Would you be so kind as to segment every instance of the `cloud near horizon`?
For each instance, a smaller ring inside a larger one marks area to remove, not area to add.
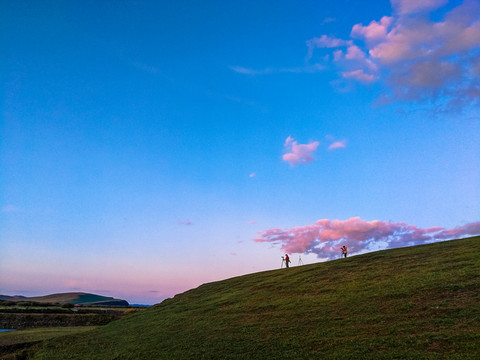
[[[356,81],[366,84],[378,82],[389,88],[390,94],[382,99],[385,103],[397,100],[406,101],[418,101],[436,99],[442,96],[447,100],[449,105],[464,106],[473,103],[480,104],[480,84],[479,67],[480,45],[480,0],[465,0],[458,6],[445,13],[442,20],[436,21],[430,20],[429,13],[445,6],[448,0],[391,0],[393,15],[383,16],[379,21],[373,20],[367,25],[355,24],[352,28],[349,40],[339,39],[325,35],[306,41],[308,50],[307,61],[313,59],[315,49],[327,49],[333,62],[339,69],[340,76],[347,80]],[[324,58],[325,53],[319,55]]]
[[[316,150],[319,145],[319,141],[314,141],[308,144],[298,144],[294,139],[289,136],[286,140],[284,145],[287,152],[283,155],[282,159],[290,164],[292,167],[299,164],[305,164],[311,162],[313,159],[313,154]]]
[[[187,226],[192,226],[193,224],[190,219],[185,219],[187,220],[181,221],[179,223],[180,225]]]
[[[341,246],[346,245],[350,254],[358,254],[378,250],[416,245],[476,235],[480,234],[480,221],[449,229],[438,227],[424,229],[406,223],[375,220],[371,221],[362,220],[359,216],[345,220],[337,220],[323,219],[319,220],[312,225],[300,226],[287,229],[270,229],[259,233],[259,237],[255,238],[254,242],[269,242],[275,245],[281,245],[281,249],[287,253],[297,253],[316,254],[318,258],[329,260],[338,258]]]

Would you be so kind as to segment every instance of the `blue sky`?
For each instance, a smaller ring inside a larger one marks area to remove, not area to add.
[[[337,2],[315,1],[198,1],[2,2],[0,6],[1,46],[0,209],[0,294],[40,295],[54,292],[83,291],[124,298],[131,302],[154,303],[202,283],[279,267],[283,253],[290,251],[295,266],[300,253],[305,264],[334,258],[341,243],[349,244],[351,254],[480,233],[480,10],[480,1],[410,0]]]

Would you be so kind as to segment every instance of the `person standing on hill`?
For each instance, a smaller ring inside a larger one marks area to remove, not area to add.
[[[286,268],[289,268],[289,264],[290,262],[288,254],[285,254],[285,260]]]
[[[342,252],[342,253],[345,259],[347,256],[347,250],[346,246],[344,246],[341,248]]]

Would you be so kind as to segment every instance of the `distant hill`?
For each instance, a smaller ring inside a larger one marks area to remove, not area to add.
[[[145,311],[137,312],[104,326],[78,335],[47,341],[35,355],[36,359],[283,359],[480,359],[480,236],[472,238],[376,252],[327,262],[257,273],[206,284],[166,300]]]
[[[21,301],[27,299],[23,296],[17,295],[14,296],[0,295],[0,300],[11,301]]]
[[[35,297],[13,296],[0,295],[0,300],[15,301],[28,301],[42,303],[48,303],[67,304],[65,303],[94,306],[129,306],[128,302],[125,300],[87,293],[79,292],[72,292],[70,293],[61,293],[42,296]]]

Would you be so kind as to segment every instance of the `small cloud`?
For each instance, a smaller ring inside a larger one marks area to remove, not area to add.
[[[279,68],[273,68],[255,69],[247,68],[239,66],[231,66],[230,69],[237,73],[249,75],[265,75],[281,73],[291,73],[295,74],[310,73],[315,73],[324,70],[325,66],[321,64],[316,63],[314,64],[308,64],[301,66],[297,67]]]
[[[254,221],[248,221],[247,224],[255,224],[258,222]]]
[[[376,77],[375,75],[370,74],[366,73],[361,69],[351,71],[347,72],[342,72],[341,74],[343,78],[348,79],[352,79],[361,82],[365,84],[375,82],[377,78]]]
[[[306,55],[306,60],[310,60],[312,58],[314,50],[317,48],[334,48],[345,47],[353,45],[353,42],[350,40],[345,40],[331,37],[326,35],[322,35],[321,37],[308,40],[306,43],[308,50],[307,57]]]
[[[194,224],[188,219],[185,220],[178,223],[181,225],[188,226],[190,226]]]
[[[271,71],[267,69],[261,70],[256,70],[239,66],[232,66],[229,68],[235,72],[242,74],[251,75],[264,74],[271,73]]]
[[[287,152],[283,155],[282,159],[290,164],[292,167],[299,164],[305,164],[313,161],[313,154],[316,150],[320,143],[316,141],[306,144],[298,144],[293,138],[289,136],[286,140],[284,145]]]
[[[334,48],[347,46],[352,45],[352,41],[335,38],[326,35],[322,35],[321,37],[312,39],[307,41],[307,45],[310,49],[310,47],[315,48]]]
[[[289,135],[285,141],[284,145],[285,147],[290,146],[291,143],[294,142],[294,139],[291,137]]]
[[[331,144],[328,148],[328,150],[340,149],[341,148],[346,148],[346,140],[341,140],[343,141],[337,141]]]

